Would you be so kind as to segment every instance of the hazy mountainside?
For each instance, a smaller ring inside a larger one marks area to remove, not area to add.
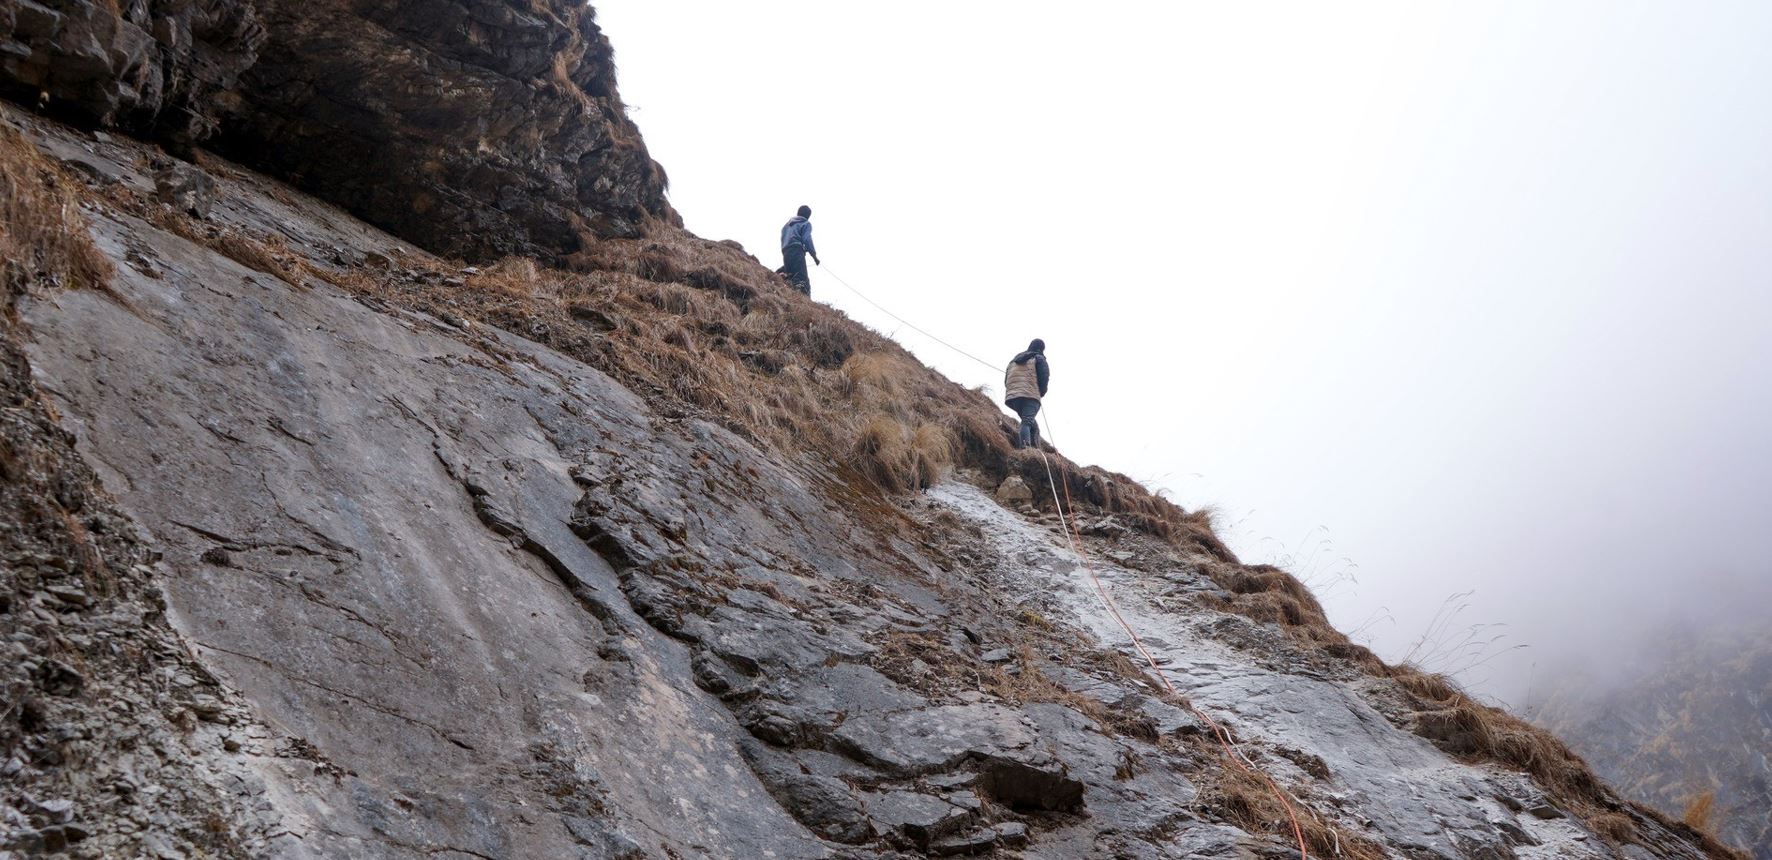
[[[509,858],[874,857],[979,854],[1036,858],[1297,856],[1405,857],[1726,857],[1699,833],[1621,801],[1554,738],[1469,699],[1443,679],[1383,663],[1329,627],[1311,594],[1281,570],[1240,564],[1197,512],[1182,511],[1121,476],[1013,449],[1001,410],[836,312],[801,297],[739,247],[686,235],[662,201],[662,181],[615,100],[609,55],[582,8],[431,2],[343,7],[93,5],[0,0],[7,91],[62,115],[166,141],[185,161],[138,141],[0,107],[0,236],[7,301],[0,423],[0,619],[7,659],[0,680],[0,856]],[[1173,692],[1137,656],[1117,617],[1138,628]],[[195,147],[203,137],[275,173],[258,175]],[[1073,500],[1080,533],[1065,535],[1056,501]],[[536,253],[472,265],[447,254]]]
[[[1696,631],[1671,631],[1625,670],[1623,678],[1597,680],[1590,676],[1553,679],[1555,692],[1534,717],[1563,736],[1595,764],[1596,769],[1630,796],[1678,816],[1707,794],[1714,793],[1708,821],[1724,841],[1752,851],[1757,858],[1772,858],[1772,666],[1772,632],[1757,624]]]

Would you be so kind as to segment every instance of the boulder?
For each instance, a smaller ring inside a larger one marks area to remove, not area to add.
[[[1011,475],[1002,482],[995,491],[995,497],[999,504],[1011,508],[1031,503],[1033,499],[1033,493],[1021,476]]]
[[[156,199],[178,211],[199,219],[207,218],[215,198],[216,191],[214,179],[199,167],[183,162],[173,162],[155,171],[154,176]]]
[[[869,815],[883,831],[903,836],[920,847],[928,848],[932,841],[961,831],[972,818],[971,813],[935,796],[907,791],[893,791],[871,796],[866,807]]]

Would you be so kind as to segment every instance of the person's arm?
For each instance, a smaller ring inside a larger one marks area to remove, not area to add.
[[[1049,367],[1045,357],[1042,355],[1037,357],[1036,364],[1037,381],[1039,390],[1042,396],[1046,395],[1048,389],[1049,377]]]
[[[810,222],[806,222],[803,228],[804,243],[808,253],[817,265],[821,265],[819,258],[812,240],[812,226]]]

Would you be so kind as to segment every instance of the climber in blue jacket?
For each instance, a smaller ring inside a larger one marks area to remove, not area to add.
[[[809,206],[801,205],[796,215],[784,225],[781,232],[781,242],[784,264],[781,271],[794,287],[806,295],[810,296],[810,281],[804,258],[810,254],[815,264],[821,265],[812,238],[812,229],[809,220],[812,211]]]

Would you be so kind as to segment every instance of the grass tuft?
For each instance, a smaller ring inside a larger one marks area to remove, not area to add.
[[[16,130],[0,125],[0,266],[20,266],[24,275],[35,275],[66,287],[106,290],[114,270],[110,260],[94,245],[80,203],[77,181],[47,158]]]

